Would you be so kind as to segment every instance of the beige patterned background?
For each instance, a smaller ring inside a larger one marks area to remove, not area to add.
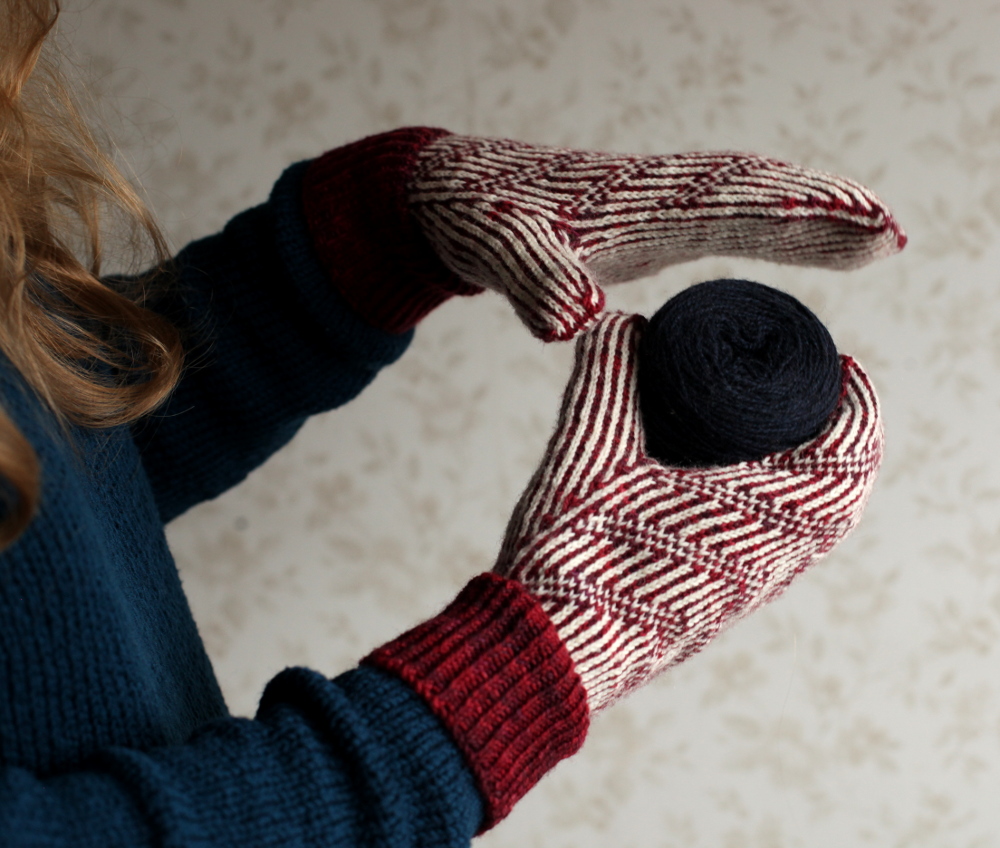
[[[584,752],[557,768],[481,845],[757,848],[871,846],[1000,847],[1000,122],[1000,6],[992,0],[474,0],[74,0],[62,26],[115,131],[176,245],[217,228],[237,210],[261,200],[286,164],[375,131],[418,123],[547,143],[629,151],[743,148],[843,173],[871,184],[895,209],[912,238],[904,255],[850,275],[706,260],[612,292],[613,306],[649,312],[690,282],[729,274],[785,287],[819,312],[842,348],[867,364],[883,398],[888,442],[883,475],[863,525],[852,538],[776,603],[735,628],[698,656],[596,720]],[[410,352],[350,406],[310,422],[297,439],[238,489],[174,522],[169,533],[198,619],[233,711],[249,715],[266,680],[286,664],[306,664],[334,675],[381,641],[440,609],[469,577],[491,566],[507,515],[545,446],[572,350],[532,341],[499,298],[486,296],[446,305],[424,323]]]

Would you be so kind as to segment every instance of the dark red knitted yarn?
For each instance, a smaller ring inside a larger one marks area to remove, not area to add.
[[[521,797],[555,764],[576,752],[584,742],[589,722],[587,697],[568,652],[550,620],[535,599],[518,583],[495,574],[483,574],[472,580],[444,612],[376,650],[364,662],[398,675],[419,693],[448,728],[464,754],[479,783],[485,810],[481,833],[506,816]]]
[[[410,212],[405,192],[421,148],[449,133],[445,130],[416,127],[376,135],[336,149],[315,160],[306,171],[303,187],[303,206],[316,251],[333,284],[361,317],[376,328],[400,334],[414,327],[428,313],[453,295],[478,294],[482,288],[465,282],[447,270],[429,244]]]

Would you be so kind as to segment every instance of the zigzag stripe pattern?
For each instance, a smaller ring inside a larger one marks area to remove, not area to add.
[[[447,135],[424,147],[408,187],[408,200],[425,234],[448,268],[466,281],[506,293],[525,322],[540,338],[570,338],[593,323],[605,304],[599,284],[621,282],[654,273],[666,265],[706,256],[738,256],[833,268],[854,268],[900,249],[906,239],[884,204],[868,188],[847,179],[743,153],[690,153],[667,156],[630,156],[542,147],[506,140]]]
[[[817,438],[797,448],[733,466],[709,468],[670,468],[646,457],[636,389],[637,351],[643,318],[614,313],[578,341],[576,363],[545,458],[515,509],[495,571],[521,582],[540,601],[567,646],[585,685],[591,710],[603,709],[665,668],[691,656],[727,626],[780,594],[794,577],[831,550],[858,523],[873,486],[882,457],[883,437],[877,398],[867,375],[851,357],[842,357],[843,391],[837,410]]]

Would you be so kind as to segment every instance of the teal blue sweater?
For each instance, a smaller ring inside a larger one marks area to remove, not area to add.
[[[338,154],[288,169],[265,204],[239,215],[219,234],[188,245],[176,258],[177,276],[156,306],[186,332],[193,361],[167,405],[135,426],[100,431],[60,428],[6,359],[0,358],[0,399],[42,462],[40,511],[24,535],[0,556],[0,846],[40,846],[461,846],[502,815],[554,761],[577,748],[587,721],[579,684],[553,631],[521,589],[482,577],[461,608],[423,626],[423,642],[400,638],[411,659],[369,663],[332,679],[308,669],[286,669],[269,682],[254,720],[230,717],[190,612],[162,529],[173,517],[233,486],[290,439],[308,416],[347,403],[406,349],[419,317],[452,294],[472,291],[446,274],[409,223],[399,193],[415,149],[440,133],[416,131],[352,150],[368,162],[364,168]],[[442,650],[435,633],[453,627],[457,616],[464,622],[463,657]],[[461,682],[437,673],[442,656]],[[575,742],[556,733],[569,722]],[[483,712],[501,716],[484,725]]]

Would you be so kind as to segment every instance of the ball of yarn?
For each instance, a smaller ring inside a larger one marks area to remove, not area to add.
[[[714,466],[758,459],[770,453],[798,446],[817,435],[837,406],[841,389],[841,364],[833,339],[815,314],[791,295],[753,281],[722,279],[694,285],[669,300],[650,320],[640,342],[638,384],[648,455],[665,464],[675,466]]]

